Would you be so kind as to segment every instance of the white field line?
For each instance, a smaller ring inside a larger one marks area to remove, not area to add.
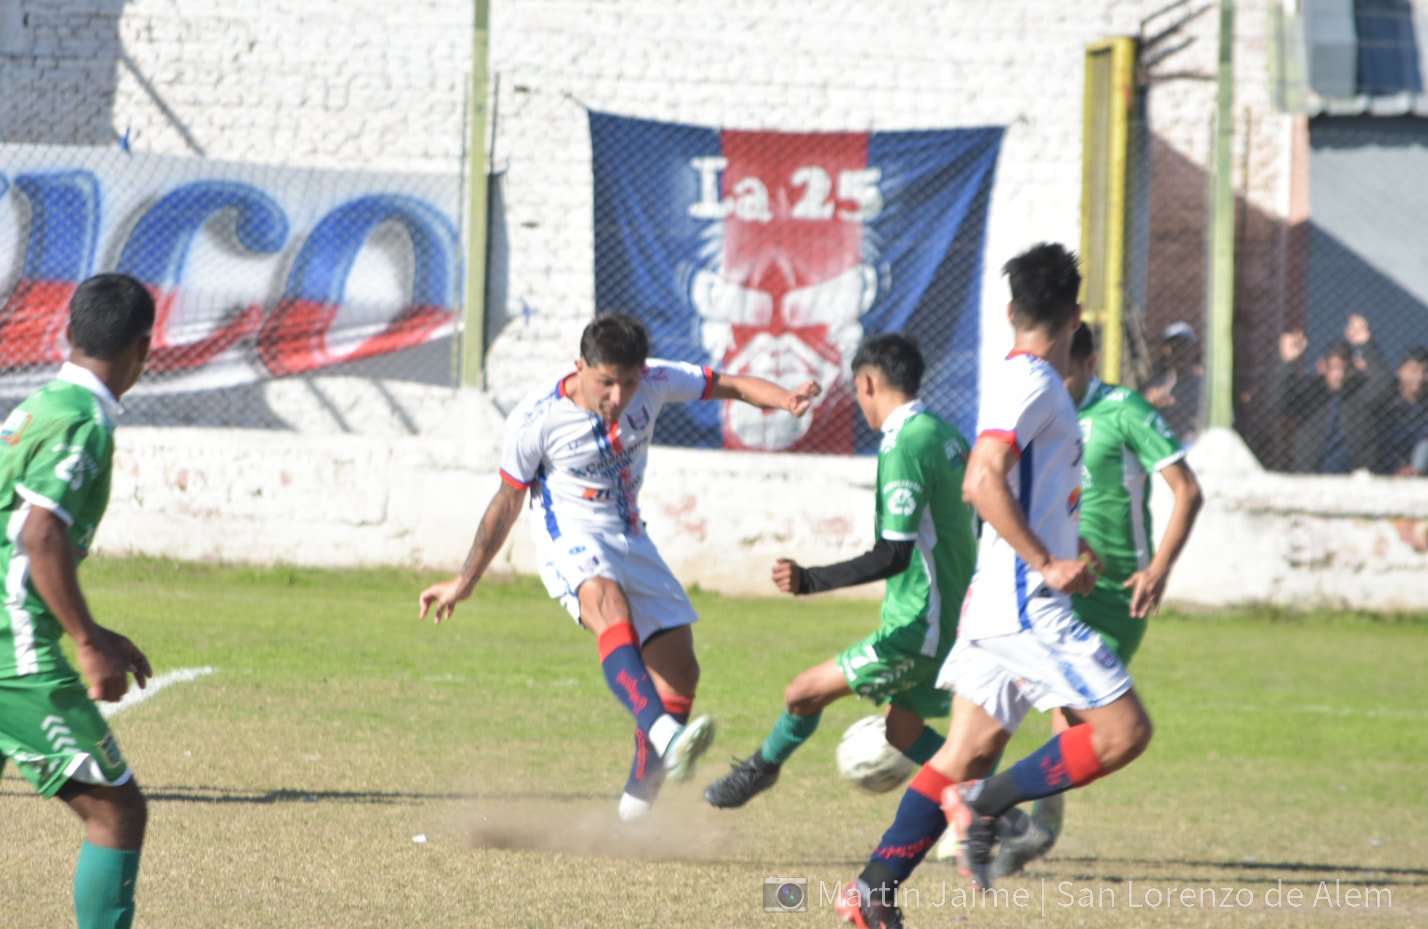
[[[179,669],[156,676],[148,681],[145,689],[131,688],[119,702],[102,704],[100,708],[102,715],[108,719],[149,699],[163,689],[172,684],[187,682],[214,673],[213,667]]]

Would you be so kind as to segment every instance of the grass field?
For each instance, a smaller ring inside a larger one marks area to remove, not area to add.
[[[697,707],[720,720],[719,740],[692,785],[668,790],[653,821],[636,830],[617,827],[612,812],[630,760],[630,724],[599,676],[593,645],[531,581],[487,585],[439,628],[416,621],[416,594],[431,577],[400,571],[262,570],[96,559],[83,572],[97,614],[142,644],[159,672],[212,666],[213,674],[173,686],[114,718],[113,726],[151,801],[150,835],[140,881],[138,927],[210,927],[833,927],[832,888],[857,873],[901,795],[862,796],[838,780],[831,758],[838,732],[870,709],[849,700],[826,711],[823,729],[787,766],[777,789],[740,812],[716,813],[697,798],[731,753],[747,754],[768,730],[790,676],[863,634],[875,623],[875,605],[847,600],[745,600],[695,594],[703,683]],[[928,862],[912,883],[907,918],[913,928],[962,924],[1047,927],[1428,925],[1428,619],[1225,614],[1159,617],[1133,667],[1158,731],[1148,755],[1127,770],[1070,797],[1063,843],[1024,878],[1004,882],[996,908],[960,906],[961,883],[949,866]],[[73,925],[69,889],[80,829],[60,803],[39,800],[9,767],[0,783],[0,922],[24,929]],[[761,886],[768,876],[808,878],[810,912],[765,914]],[[1035,717],[1010,750],[1015,758],[1045,738],[1046,722]]]

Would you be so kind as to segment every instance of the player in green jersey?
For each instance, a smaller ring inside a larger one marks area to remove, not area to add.
[[[842,653],[800,673],[784,691],[785,710],[760,748],[704,790],[706,801],[719,808],[737,807],[775,784],[782,764],[817,730],[824,706],[853,693],[886,706],[887,741],[920,764],[932,756],[945,740],[925,720],[949,715],[952,694],[935,686],[936,675],[955,638],[959,609],[976,561],[973,510],[962,500],[961,487],[969,447],[964,437],[951,425],[926,410],[917,397],[925,364],[915,342],[902,335],[886,334],[868,337],[857,349],[851,365],[856,398],[868,425],[883,434],[877,463],[876,544],[872,550],[844,563],[810,569],[783,558],[773,567],[773,581],[783,592],[800,595],[887,579],[879,629]]]
[[[1090,594],[1073,596],[1073,610],[1128,664],[1144,636],[1148,617],[1157,612],[1171,568],[1185,545],[1203,500],[1200,487],[1177,437],[1154,406],[1132,389],[1102,382],[1094,374],[1099,361],[1091,330],[1083,324],[1072,338],[1070,372],[1064,382],[1077,405],[1084,449],[1079,535],[1098,554],[1103,570]],[[1014,807],[997,824],[1002,843],[992,876],[1017,873],[1027,862],[1049,851],[1063,828],[1064,793],[1037,801],[1030,817]],[[1150,501],[1151,474],[1161,473],[1173,493],[1174,505],[1158,549],[1152,545]],[[1069,724],[1059,709],[1053,715],[1053,732],[1063,732]]]
[[[81,283],[72,296],[67,334],[72,354],[55,379],[26,398],[0,426],[0,517],[7,529],[0,541],[0,569],[5,579],[5,609],[0,615],[0,766],[8,757],[41,796],[61,798],[85,823],[85,838],[76,868],[74,894],[79,929],[127,929],[133,921],[135,886],[147,816],[145,799],[94,701],[117,701],[126,693],[130,673],[141,688],[152,673],[145,655],[127,638],[95,623],[77,581],[77,566],[87,553],[108,501],[118,398],[137,382],[147,359],[155,315],[154,299],[140,282],[121,274],[100,274]],[[62,634],[71,636],[87,687],[60,651]]]

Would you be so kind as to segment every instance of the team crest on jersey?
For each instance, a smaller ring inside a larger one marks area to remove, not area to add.
[[[25,431],[33,420],[32,415],[17,409],[11,413],[0,427],[0,441],[12,447],[20,442]]]
[[[641,405],[639,411],[628,413],[626,418],[632,430],[640,430],[645,428],[650,422],[650,415],[647,406]]]
[[[1089,419],[1078,419],[1083,444],[1089,444],[1092,435],[1093,427],[1093,421]]]

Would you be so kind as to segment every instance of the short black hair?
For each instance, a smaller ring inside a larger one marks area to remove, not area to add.
[[[1055,329],[1071,315],[1077,303],[1081,281],[1076,254],[1056,243],[1041,243],[1014,257],[1005,264],[1002,272],[1008,277],[1016,326],[1022,329],[1044,328]]]
[[[114,358],[152,330],[156,314],[153,296],[140,281],[128,275],[117,273],[101,273],[79,283],[70,301],[70,337],[72,347],[90,357],[102,360]]]
[[[908,396],[917,396],[925,368],[924,361],[916,340],[908,336],[895,333],[884,333],[866,337],[857,348],[852,360],[851,369],[854,373],[864,367],[876,368],[890,387]]]
[[[1428,367],[1428,346],[1423,346],[1419,345],[1409,349],[1400,363],[1400,365],[1405,362],[1415,362]]]
[[[586,364],[594,366],[608,364],[623,368],[643,367],[649,355],[649,337],[643,325],[634,317],[621,313],[610,313],[597,316],[583,331],[580,346],[581,357]]]
[[[1070,356],[1079,361],[1083,361],[1089,358],[1095,350],[1096,341],[1091,327],[1083,322],[1078,327],[1073,336],[1070,348]]]
[[[1327,347],[1324,354],[1324,358],[1337,357],[1341,359],[1347,364],[1352,363],[1354,351],[1353,347],[1347,340],[1339,339],[1330,343]]]

